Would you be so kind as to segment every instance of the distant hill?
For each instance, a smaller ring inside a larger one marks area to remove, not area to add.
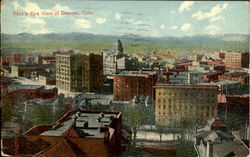
[[[131,34],[120,36],[102,35],[98,35],[83,33],[57,33],[41,34],[35,35],[27,33],[22,33],[18,34],[1,34],[1,51],[4,53],[13,53],[17,52],[22,53],[33,53],[34,51],[38,51],[48,53],[56,49],[72,49],[76,50],[80,52],[90,52],[99,53],[103,48],[107,48],[112,49],[116,40],[119,39],[122,41],[125,52],[130,54],[147,52],[156,51],[162,52],[171,51],[172,53],[187,52],[200,52],[204,51],[211,52],[217,52],[221,49],[227,51],[234,51],[249,52],[249,35],[234,34],[216,35],[197,35],[193,36],[173,37],[169,36],[163,37],[144,37],[136,35]]]
[[[220,41],[248,41],[249,37],[249,35],[234,34],[216,35],[198,35],[194,36],[172,37],[168,36],[164,37],[143,37],[131,34],[129,35],[118,36],[104,35],[97,35],[85,33],[55,33],[41,34],[35,35],[27,33],[21,33],[19,34],[13,34],[15,35],[7,34],[1,34],[1,39],[4,40],[91,40],[117,40],[118,38],[124,41],[142,41],[157,42],[178,43],[191,43],[189,42],[202,43]]]

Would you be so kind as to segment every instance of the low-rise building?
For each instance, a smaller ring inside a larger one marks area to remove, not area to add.
[[[5,54],[2,61],[2,65],[6,65],[9,66],[16,63],[21,63],[22,61],[22,55],[21,54],[13,53],[7,53],[9,54]]]
[[[154,72],[140,72],[134,71],[136,72],[128,71],[123,71],[118,74],[114,75],[114,91],[113,89],[114,95],[114,100],[117,101],[128,101],[132,100],[135,96],[141,97],[142,95],[146,97],[149,96],[154,99],[154,91],[153,87],[155,84],[157,80],[156,73]]]
[[[182,72],[179,72],[169,76],[169,84],[194,84],[203,83],[204,81],[203,77],[203,73],[198,71],[191,71],[187,72],[186,71]]]
[[[215,120],[209,128],[198,131],[197,129],[197,133],[194,135],[195,141],[194,146],[198,156],[201,157],[219,157],[240,156],[246,156],[250,153],[247,147],[241,139],[235,137],[230,133],[229,133],[224,130],[225,126],[225,124],[219,120]]]
[[[155,87],[156,92],[155,107],[155,118],[157,124],[167,125],[171,125],[172,122],[178,122],[180,119],[188,117],[193,118],[198,122],[203,123],[212,117],[217,117],[217,94],[219,93],[217,84],[201,84],[189,85],[177,84],[173,85],[169,84],[157,84]]]
[[[102,156],[117,156],[121,155],[122,151],[122,117],[121,112],[111,112],[89,111],[76,110],[67,113],[53,125],[44,125],[36,126],[24,133],[24,136],[22,135],[3,145],[10,150],[5,150],[4,153],[9,155],[16,156],[44,156],[42,157],[51,156],[87,156],[91,157]]]
[[[243,84],[249,84],[249,74],[245,72],[233,72],[231,73],[226,73],[222,75],[218,76],[218,80],[221,81],[229,80],[240,81],[242,85]]]

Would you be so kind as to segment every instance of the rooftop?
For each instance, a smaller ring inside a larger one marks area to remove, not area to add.
[[[157,73],[153,71],[120,71],[122,72],[118,72],[120,73],[115,75],[124,76],[131,76],[144,77],[148,77],[148,75],[153,75]]]
[[[19,90],[33,90],[38,89],[44,87],[43,85],[26,85],[14,84],[10,86],[8,86],[8,92],[11,92]]]
[[[115,112],[111,113],[95,112],[87,112],[79,111],[74,114],[67,117],[66,118],[60,125],[54,129],[46,131],[40,134],[40,135],[45,136],[61,136],[66,133],[66,131],[73,128],[77,134],[78,137],[100,138],[104,138],[105,130],[109,130],[111,128],[109,128],[111,123],[114,118],[118,118],[119,114]]]
[[[240,84],[240,81],[235,81],[228,80],[224,81],[217,82],[215,83],[219,85],[223,85],[236,84]]]
[[[249,74],[245,72],[235,72],[231,73],[227,73],[223,75],[225,76],[236,77],[238,77],[242,78],[249,77]]]

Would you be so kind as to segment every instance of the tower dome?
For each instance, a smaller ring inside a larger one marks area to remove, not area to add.
[[[122,44],[120,40],[117,40],[117,42],[115,46],[115,55],[122,55],[123,53],[123,49]]]

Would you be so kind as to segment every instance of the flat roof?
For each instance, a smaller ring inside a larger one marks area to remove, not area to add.
[[[102,112],[98,113],[94,113],[80,112],[79,111],[74,114],[70,116],[68,116],[66,120],[62,123],[61,124],[59,128],[53,130],[49,130],[42,133],[39,135],[46,136],[60,136],[71,127],[73,127],[74,122],[73,118],[76,117],[75,129],[81,130],[85,135],[86,136],[90,138],[104,138],[104,133],[106,132],[101,132],[100,129],[102,127],[107,127],[107,129],[112,121],[112,118],[110,117],[117,118],[119,114],[115,113],[103,113],[103,118],[101,115]],[[87,122],[88,122],[88,127],[86,128],[84,128],[84,123]],[[97,120],[100,119],[99,121]]]
[[[226,85],[231,84],[242,83],[240,81],[226,80],[224,81],[216,82],[216,84],[221,85]]]
[[[14,84],[8,87],[8,92],[11,92],[19,90],[31,90],[38,89],[44,87],[43,85],[26,85]]]
[[[218,85],[215,83],[208,83],[192,84],[172,84],[158,83],[159,84],[155,84],[157,85],[153,87],[156,88],[167,87],[174,88],[218,88]]]

